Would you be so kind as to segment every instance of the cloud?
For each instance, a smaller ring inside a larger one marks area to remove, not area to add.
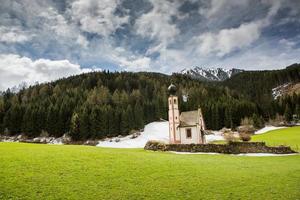
[[[225,0],[211,0],[210,2],[210,6],[206,8],[200,7],[199,12],[200,14],[205,16],[206,18],[210,18],[219,16],[221,13],[225,13],[235,8],[240,7],[247,6],[249,2],[248,0],[229,0],[231,1]]]
[[[59,12],[52,7],[43,10],[36,16],[46,23],[43,26],[44,35],[45,34],[51,34],[52,37],[54,37],[58,40],[62,41],[67,40],[65,43],[70,43],[69,39],[70,40],[73,40],[82,47],[87,48],[89,43],[88,41],[82,34],[76,25],[72,22],[67,20],[66,17],[58,13]],[[52,36],[53,33],[54,36]]]
[[[23,82],[29,84],[33,84],[36,82],[46,82],[55,80],[60,78],[91,71],[96,71],[101,70],[100,68],[88,69],[82,69],[79,64],[74,64],[67,60],[57,60],[41,59],[33,60],[27,57],[22,57],[18,55],[12,54],[0,54],[0,91],[9,88],[13,87]]]
[[[22,43],[27,41],[31,39],[29,38],[32,36],[29,36],[24,32],[17,27],[10,27],[0,26],[0,42],[11,43]]]
[[[260,20],[256,22],[254,22],[247,24],[243,24],[238,27],[239,28],[224,29],[215,34],[213,33],[205,33],[194,39],[193,42],[197,42],[197,44],[200,44],[197,50],[200,54],[207,55],[215,52],[219,56],[223,56],[237,49],[249,46],[251,44],[259,38],[263,25]]]
[[[153,0],[132,1],[124,0],[42,0],[38,1],[26,0],[11,0],[0,3],[0,54],[15,54],[15,60],[30,60],[31,65],[38,66],[33,58],[44,58],[49,61],[59,61],[66,60],[71,64],[86,68],[93,66],[102,66],[110,70],[149,71],[168,73],[179,71],[183,68],[198,65],[214,66],[219,65],[247,67],[264,64],[269,67],[275,63],[269,58],[273,57],[284,59],[277,62],[282,64],[297,60],[298,56],[293,52],[297,52],[299,40],[295,37],[299,31],[300,2],[291,0],[259,0],[255,1],[245,0],[207,0],[167,0],[163,1]],[[261,43],[271,43],[266,47],[257,49]],[[1,61],[0,71],[4,73],[4,61]],[[9,69],[5,67],[5,74],[10,70],[15,74],[14,67]],[[22,78],[20,74],[20,80],[26,79],[27,75]],[[240,65],[245,60],[244,66]],[[7,78],[4,82],[10,82]],[[64,69],[68,73],[68,69]]]
[[[150,54],[165,48],[171,43],[175,40],[175,38],[180,32],[175,23],[172,22],[172,17],[178,16],[178,9],[181,4],[177,1],[168,1],[150,0],[153,7],[151,11],[142,15],[141,17],[136,20],[135,27],[138,34],[144,37],[147,37],[155,41],[155,44],[148,51]]]
[[[71,11],[72,19],[79,24],[81,30],[86,32],[95,33],[106,37],[113,33],[124,24],[128,22],[128,16],[117,16],[115,13],[118,6],[120,4],[120,0],[104,0],[100,1],[96,0],[77,0],[72,3],[71,7]]]
[[[295,46],[297,43],[294,41],[283,38],[284,39],[280,39],[278,43],[281,45],[282,45],[287,48],[291,48]]]
[[[228,57],[223,60],[219,63],[224,66],[242,68],[252,70],[275,69],[280,69],[295,63],[299,63],[298,55],[300,54],[300,49],[295,48],[291,51],[286,51],[286,46],[277,46],[274,49],[274,42],[270,42],[264,43],[258,46],[256,46],[244,52],[240,52],[237,56],[233,57]]]
[[[191,41],[192,44],[197,44],[196,50],[199,54],[205,56],[211,54],[215,54],[221,57],[239,49],[250,46],[254,42],[259,39],[260,36],[263,29],[264,28],[270,25],[272,17],[276,14],[280,7],[281,1],[266,1],[266,3],[270,4],[270,8],[265,18],[242,24],[236,28],[229,28],[223,29],[217,32],[218,33],[207,32],[193,38]],[[211,10],[207,11],[209,17],[214,14],[224,6],[223,1],[218,1],[218,3],[213,3],[216,1],[212,1],[212,6]]]

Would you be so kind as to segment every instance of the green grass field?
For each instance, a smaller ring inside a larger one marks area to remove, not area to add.
[[[272,146],[284,145],[289,146],[294,150],[300,152],[300,126],[296,126],[290,128],[274,130],[263,134],[255,135],[251,137],[251,141],[262,141],[266,142],[267,145]],[[223,144],[227,142],[223,140],[219,141],[214,141],[211,143],[219,144]]]
[[[263,134],[253,136],[252,139],[252,141],[265,141],[267,145],[274,146],[281,145],[285,145],[289,146],[294,149],[298,151],[300,151],[300,126],[294,126],[296,127],[291,127],[291,128],[274,130]]]
[[[152,152],[139,149],[114,149],[84,146],[70,146],[12,143],[0,143],[0,199],[79,199],[83,200],[90,199],[164,199],[300,199],[300,155],[273,157],[245,157],[229,155],[180,155],[164,152]],[[274,136],[270,133],[266,139]],[[297,144],[292,138],[291,144]],[[285,129],[282,133],[287,134]],[[260,140],[265,138],[254,138]]]

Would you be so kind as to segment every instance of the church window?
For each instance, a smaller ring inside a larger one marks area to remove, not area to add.
[[[188,128],[186,130],[186,138],[189,139],[192,137],[191,130],[192,129]]]
[[[174,99],[174,104],[176,104],[176,99]]]

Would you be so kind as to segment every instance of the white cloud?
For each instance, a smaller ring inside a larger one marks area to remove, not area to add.
[[[152,68],[150,68],[151,59],[148,57],[144,57],[140,56],[142,57],[137,57],[129,59],[125,57],[118,57],[118,63],[119,63],[121,67],[125,68],[125,70],[132,71],[148,71]]]
[[[287,48],[291,48],[295,46],[297,43],[294,41],[283,38],[284,39],[280,39],[278,43],[281,45],[282,45]]]
[[[30,40],[30,36],[26,35],[26,33],[25,33],[17,27],[8,27],[0,26],[0,42],[13,43],[20,43],[25,42],[29,40]]]
[[[254,42],[259,39],[263,28],[267,27],[271,22],[271,18],[276,14],[279,9],[281,4],[280,0],[273,1],[265,0],[265,3],[270,5],[270,9],[265,18],[242,24],[236,28],[226,28],[219,31],[217,33],[207,32],[193,38],[190,42],[190,44],[195,44],[195,49],[199,55],[203,55],[205,56],[210,54],[214,54],[221,57],[236,50],[250,46]],[[212,1],[213,5],[212,10],[209,10],[207,15],[209,16],[213,15],[211,13],[215,14],[219,10],[220,10],[223,5],[222,1],[214,4],[215,1]]]
[[[220,15],[221,13],[225,13],[231,10],[232,9],[239,7],[247,6],[249,2],[248,0],[229,0],[231,1],[225,0],[211,0],[210,3],[210,7],[206,8],[204,8],[200,7],[199,12],[200,14],[205,16],[207,18],[216,17]]]
[[[249,46],[251,44],[259,38],[263,26],[261,21],[253,22],[254,23],[244,24],[240,25],[238,28],[224,29],[215,34],[213,33],[206,33],[199,36],[195,38],[193,42],[197,42],[197,44],[200,44],[197,50],[200,54],[207,55],[211,53],[215,53],[219,56],[223,56],[237,49]]]
[[[0,6],[0,53],[11,53],[48,58],[67,59],[69,63],[89,63],[93,64],[104,63],[106,68],[119,66],[121,70],[140,71],[157,71],[168,73],[195,65],[209,65],[224,64],[229,65],[236,63],[244,67],[259,64],[269,66],[274,64],[272,57],[287,59],[287,63],[294,59],[289,54],[299,58],[293,52],[298,45],[294,45],[298,40],[287,35],[278,36],[280,30],[274,32],[274,37],[270,38],[267,34],[262,36],[262,32],[267,26],[271,26],[275,29],[281,21],[281,15],[277,15],[278,22],[272,21],[279,8],[284,12],[289,12],[286,19],[298,21],[299,2],[291,0],[261,0],[257,1],[243,0],[219,0],[201,1],[201,7],[199,12],[194,8],[183,14],[185,9],[190,9],[185,6],[181,7],[186,1],[176,0],[149,0],[153,7],[148,13],[141,13],[149,4],[138,8],[141,4],[130,5],[120,0],[76,0],[54,1],[43,0],[39,1],[25,0],[20,1],[12,0],[3,2]],[[268,54],[270,49],[266,48],[260,51],[261,56],[250,50],[264,42],[268,42],[274,38],[278,38],[270,48],[280,48],[276,53]],[[113,34],[117,29],[121,28],[124,24],[128,25],[120,37]],[[98,34],[102,37],[86,37],[86,32]],[[7,84],[11,80],[1,79],[0,86]],[[0,72],[4,74],[4,64],[2,59]],[[188,0],[194,5],[198,4],[200,0]],[[37,60],[30,60],[31,65],[37,66]],[[19,61],[27,58],[15,55]],[[21,49],[18,44],[26,42],[31,41],[27,44],[23,44]],[[117,13],[121,10],[124,15],[120,17]],[[130,24],[129,19],[135,22],[135,24]],[[136,34],[145,38],[136,38]],[[277,63],[286,63],[277,59]],[[12,74],[19,74],[12,69]],[[297,25],[293,31],[297,33]],[[20,82],[25,78],[21,75]],[[81,69],[79,73],[87,69]],[[126,8],[121,6],[126,4]],[[136,41],[141,41],[138,45]],[[6,69],[5,73],[10,70]],[[248,52],[252,52],[252,56]]]
[[[24,82],[28,84],[33,84],[36,82],[43,82],[52,81],[60,78],[91,71],[97,71],[102,69],[97,68],[91,69],[83,69],[77,64],[70,63],[68,60],[55,60],[43,59],[33,60],[27,57],[22,57],[18,55],[12,54],[0,54],[0,90],[4,90],[10,87],[12,87]]]
[[[181,4],[177,1],[167,1],[151,0],[153,7],[151,11],[142,15],[141,17],[137,19],[135,26],[137,33],[142,36],[150,38],[155,40],[156,42],[152,48],[148,50],[148,53],[152,53],[160,50],[166,48],[169,44],[173,42],[175,38],[180,32],[175,23],[172,22],[172,17],[178,15],[178,8]]]
[[[38,18],[39,17],[45,22],[43,26],[44,34],[51,34],[51,36],[54,32],[54,36],[58,38],[57,39],[62,41],[65,40],[72,40],[74,41],[82,47],[87,48],[87,47],[89,43],[87,39],[82,35],[80,31],[76,25],[70,22],[68,22],[64,16],[58,13],[59,12],[52,7],[49,7],[38,14]],[[66,41],[65,43],[70,43],[70,41]]]
[[[72,3],[71,11],[72,17],[75,22],[79,23],[81,30],[92,33],[95,33],[104,36],[108,36],[123,25],[128,22],[128,16],[121,17],[114,14],[120,2],[119,0],[100,0],[102,1],[94,0],[77,0]]]
[[[152,68],[150,68],[151,64],[151,60],[149,57],[143,56],[135,55],[131,52],[125,51],[127,50],[121,47],[115,48],[110,47],[112,46],[107,46],[107,49],[109,49],[107,53],[107,56],[111,62],[112,62],[118,65],[123,69],[129,71],[148,71]]]
[[[260,46],[255,47],[247,51],[242,53],[235,57],[229,57],[224,60],[220,62],[221,65],[246,69],[252,70],[275,69],[280,69],[295,63],[299,63],[298,55],[300,54],[300,49],[293,49],[292,51],[286,52],[284,48],[276,47],[277,48],[272,48],[273,43],[269,44],[264,44]]]

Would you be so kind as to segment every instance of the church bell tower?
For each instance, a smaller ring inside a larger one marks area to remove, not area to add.
[[[180,143],[180,136],[178,127],[180,122],[179,117],[178,98],[176,95],[176,86],[172,84],[168,87],[169,95],[168,101],[169,109],[169,143],[172,144],[176,144]]]

